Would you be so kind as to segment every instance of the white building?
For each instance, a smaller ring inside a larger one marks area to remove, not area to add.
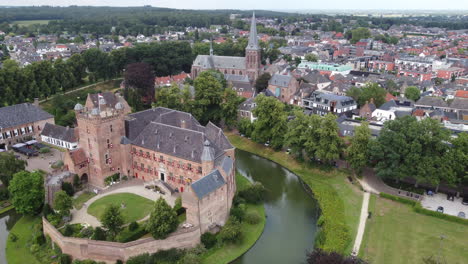
[[[47,122],[41,134],[41,141],[58,147],[72,150],[78,148],[78,139],[75,133],[76,132],[74,128],[65,127],[51,124]]]

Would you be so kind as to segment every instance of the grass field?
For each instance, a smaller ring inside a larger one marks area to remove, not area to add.
[[[7,262],[10,264],[22,264],[26,263],[31,264],[41,264],[31,253],[29,249],[31,244],[31,235],[35,226],[42,223],[40,217],[34,217],[24,216],[15,224],[10,233],[6,248],[6,252]],[[15,234],[18,238],[16,242],[13,242],[10,238],[11,238],[11,234]]]
[[[81,209],[84,203],[93,197],[97,195],[96,194],[92,192],[85,192],[81,194],[78,197],[73,200],[73,207],[77,209],[77,210]]]
[[[241,223],[241,228],[243,237],[241,243],[225,245],[221,247],[216,247],[209,250],[202,256],[202,264],[226,264],[232,262],[250,249],[260,237],[263,231],[266,221],[265,212],[263,204],[256,205],[246,204],[246,213],[253,212],[257,212],[261,216],[261,220],[258,224],[252,225],[245,222]],[[236,173],[236,183],[238,191],[243,189],[251,185],[250,181],[239,173]]]
[[[19,21],[14,21],[13,24],[18,24],[20,26],[27,26],[35,24],[39,24],[43,25],[48,24],[50,20],[17,20]]]
[[[288,169],[300,177],[312,190],[316,194],[321,191],[322,196],[318,200],[323,215],[326,210],[330,218],[334,218],[335,224],[342,223],[346,225],[349,232],[349,240],[345,242],[345,247],[341,246],[343,241],[343,234],[333,227],[328,230],[327,244],[323,248],[336,251],[344,251],[344,253],[351,253],[353,244],[357,231],[362,203],[362,193],[357,186],[350,184],[346,177],[348,174],[339,170],[331,169],[326,171],[305,163],[296,161],[292,156],[280,151],[275,151],[262,145],[232,133],[226,133],[230,141],[235,147],[255,154],[264,157],[277,163]],[[339,201],[332,200],[337,197]]]
[[[150,214],[152,207],[153,209],[154,202],[148,199],[138,195],[130,193],[118,193],[102,197],[91,204],[88,208],[87,212],[100,220],[105,210],[110,204],[116,205],[120,207],[123,202],[125,204],[125,208],[121,210],[125,223],[130,223],[130,222],[139,220]]]
[[[398,263],[405,264],[424,263],[423,258],[432,257],[436,264],[439,251],[443,257],[440,263],[460,264],[468,262],[468,228],[464,225],[451,222],[434,217],[424,215],[414,212],[410,206],[382,198],[373,195],[370,200],[369,209],[372,213],[372,217],[367,222],[364,237],[359,255],[372,263],[380,263],[384,264],[389,263]],[[440,237],[442,234],[445,237],[441,243]]]

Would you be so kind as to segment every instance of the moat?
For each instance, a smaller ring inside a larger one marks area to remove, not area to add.
[[[239,264],[245,264],[304,263],[306,252],[313,248],[315,236],[317,231],[317,222],[319,211],[317,203],[306,190],[297,176],[283,167],[268,160],[241,150],[236,150],[236,164],[238,171],[250,180],[261,182],[268,191],[264,204],[267,217],[264,232],[254,246],[240,258],[232,263]],[[0,263],[6,263],[5,250],[6,242],[9,231],[17,220],[19,216],[14,210],[0,216],[0,244],[1,248]]]
[[[263,264],[286,263],[297,264],[305,262],[306,252],[313,248],[315,236],[317,231],[317,221],[319,213],[318,204],[306,190],[298,177],[294,174],[278,164],[250,153],[240,150],[236,150],[236,165],[239,172],[251,180],[260,182],[265,186],[268,191],[264,205],[267,218],[265,228],[263,233],[255,245],[240,258],[232,263],[239,264]]]

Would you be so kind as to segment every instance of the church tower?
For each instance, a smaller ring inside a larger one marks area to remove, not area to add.
[[[249,79],[254,80],[258,78],[261,65],[261,49],[258,43],[258,39],[256,25],[255,13],[253,13],[251,24],[250,33],[248,44],[246,48],[246,64],[247,72]]]

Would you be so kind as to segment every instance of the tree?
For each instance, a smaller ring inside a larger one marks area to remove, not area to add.
[[[376,163],[376,167],[377,175],[383,178],[389,178],[398,181],[407,177],[412,177],[418,182],[426,182],[434,185],[438,185],[445,174],[452,172],[446,168],[450,163],[446,162],[448,151],[449,131],[442,128],[438,121],[429,118],[418,121],[413,116],[406,116],[398,119],[385,122],[384,126],[375,144],[371,144],[370,153],[371,160]]]
[[[0,153],[0,179],[5,186],[8,187],[10,182],[13,177],[14,174],[21,171],[25,170],[26,165],[26,161],[24,161],[20,159],[16,159],[15,155],[13,153],[7,152],[2,152],[4,153]]]
[[[176,230],[178,222],[177,221],[177,215],[175,211],[171,208],[163,198],[159,198],[156,202],[152,212],[151,211],[150,217],[146,229],[149,233],[150,232],[155,239],[163,239],[167,237],[170,233]]]
[[[223,94],[225,87],[224,85],[225,83],[224,77],[222,73],[215,71],[204,71],[194,80],[195,94],[194,107],[192,112],[202,124],[206,124],[209,121],[216,123],[221,120],[222,116],[222,112],[220,106],[223,101]]]
[[[45,197],[44,184],[43,174],[37,171],[33,172],[21,171],[22,172],[15,173],[8,189],[11,195],[12,199],[12,203],[15,207],[16,211],[22,214],[33,215],[39,213],[44,202]]]
[[[366,264],[367,262],[356,257],[350,256],[344,256],[336,252],[326,252],[319,248],[318,248],[311,252],[307,253],[307,264]]]
[[[448,184],[452,185],[456,185],[461,183],[465,185],[468,184],[468,133],[464,132],[459,133],[457,137],[450,140],[451,146],[448,153],[447,153],[445,161],[447,165],[447,171],[444,175],[444,181]]]
[[[378,107],[385,103],[385,99],[387,92],[384,88],[380,87],[377,83],[369,83],[364,86],[365,87],[360,88],[354,87],[350,89],[346,94],[356,100],[359,106],[363,106],[364,104],[374,98],[374,102],[377,107]]]
[[[394,92],[398,90],[398,85],[392,80],[387,80],[385,84],[386,88],[389,92]]]
[[[262,94],[257,96],[255,100],[257,107],[253,111],[253,113],[257,118],[254,124],[254,129],[252,135],[253,139],[258,142],[265,142],[270,141],[271,145],[274,149],[280,149],[284,143],[284,137],[287,131],[287,116],[284,110],[285,106],[280,101],[273,97],[267,97]]]
[[[106,208],[104,213],[101,219],[100,219],[102,224],[104,228],[106,228],[111,237],[112,238],[113,238],[120,232],[121,228],[124,223],[124,221],[120,208],[116,205],[111,205]]]
[[[291,148],[292,153],[300,157],[302,156],[302,151],[307,141],[307,137],[304,137],[304,132],[308,129],[309,125],[309,118],[300,109],[294,113],[294,119],[288,122],[287,127],[287,132],[285,136],[285,145]]]
[[[409,100],[417,101],[420,97],[420,89],[415,86],[411,86],[407,87],[404,94],[406,98],[411,99]]]
[[[319,129],[321,127],[322,117],[321,117],[317,115],[312,115],[307,118],[308,120],[308,125],[306,130],[304,131],[303,136],[305,139],[304,149],[309,158],[315,158],[316,156],[316,151],[317,151],[320,140],[320,136]]]
[[[147,103],[151,103],[154,99],[155,90],[154,85],[154,75],[152,67],[146,63],[134,63],[127,65],[124,76],[125,80],[125,94],[128,94],[128,89],[133,89],[136,93],[140,100]]]
[[[270,73],[266,72],[267,73],[264,73],[258,77],[255,83],[256,92],[259,93],[266,89],[268,86],[269,81],[271,78],[271,77]]]
[[[370,30],[367,28],[360,27],[353,30],[351,30],[351,36],[352,36],[350,41],[352,44],[356,44],[358,42],[362,39],[365,39],[370,37],[371,35]]]
[[[68,216],[70,213],[70,211],[73,207],[73,202],[71,197],[64,191],[59,191],[55,193],[54,204],[54,209],[59,212],[60,216]]]
[[[305,59],[310,62],[317,62],[318,60],[317,56],[316,55],[312,53],[309,53],[305,55]]]
[[[369,127],[367,122],[363,122],[360,126],[355,129],[355,135],[351,138],[350,143],[346,151],[347,156],[347,160],[355,172],[356,173],[361,173],[363,168],[366,166],[369,160],[369,152],[368,152],[371,134]]]
[[[338,159],[342,151],[343,142],[338,133],[339,129],[336,120],[336,116],[330,113],[328,113],[322,120],[320,128],[318,130],[320,140],[317,145],[316,156],[318,158],[325,162],[329,162],[333,160]]]
[[[221,106],[222,114],[222,120],[227,127],[232,127],[236,124],[238,111],[238,106],[246,99],[243,97],[238,96],[234,90],[229,88],[224,90],[223,96],[223,100],[220,106]]]

